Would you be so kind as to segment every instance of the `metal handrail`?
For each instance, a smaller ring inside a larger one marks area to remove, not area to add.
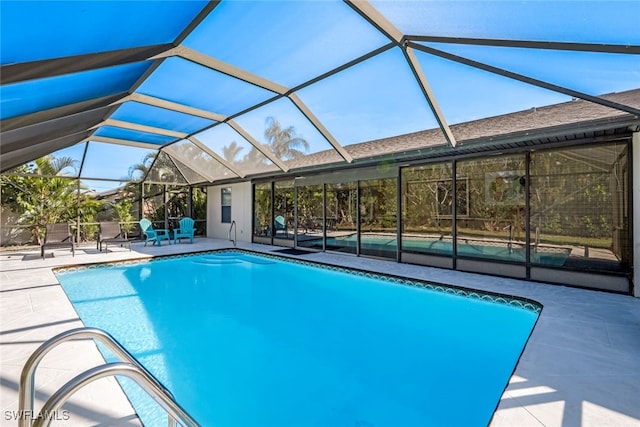
[[[228,239],[233,242],[234,248],[237,244],[237,226],[235,221],[234,219],[231,223],[228,233]],[[232,229],[234,232],[234,236],[232,240],[231,236],[231,233]]]
[[[185,427],[199,427],[198,423],[182,408],[178,405],[167,390],[141,366],[135,366],[129,363],[117,362],[102,365],[92,368],[78,375],[65,384],[50,397],[44,405],[41,414],[55,414],[73,394],[86,385],[98,379],[117,375],[124,376],[132,379],[156,401],[169,415],[169,425],[175,426],[176,419]],[[43,416],[37,419],[33,427],[48,427],[54,417]]]
[[[99,328],[76,328],[59,334],[46,341],[36,349],[26,362],[21,374],[19,386],[19,427],[31,427],[34,414],[35,372],[41,360],[48,352],[61,343],[74,339],[91,338],[99,341],[121,360],[141,371],[149,387],[163,391],[180,411],[184,412],[175,401],[169,391],[151,374],[119,343],[108,333]],[[175,419],[170,411],[169,426],[175,426]],[[65,388],[74,381],[72,380],[62,388]],[[198,425],[194,422],[186,425]]]

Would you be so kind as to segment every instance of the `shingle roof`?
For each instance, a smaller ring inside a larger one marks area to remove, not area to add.
[[[551,128],[562,127],[572,127],[577,128],[583,125],[608,120],[612,121],[626,118],[636,120],[640,126],[640,117],[611,108],[580,99],[576,99],[571,101],[452,125],[451,129],[458,142],[458,147],[481,143],[490,140],[498,140],[502,137],[519,134],[522,141],[530,140]],[[446,148],[447,141],[440,129],[436,128],[392,137],[348,145],[344,147],[355,160],[373,158],[391,154],[439,147]],[[296,168],[303,168],[342,160],[334,152],[328,150],[287,162],[289,167]],[[602,98],[638,108],[640,108],[640,89],[602,95]],[[453,152],[455,148],[448,148]]]

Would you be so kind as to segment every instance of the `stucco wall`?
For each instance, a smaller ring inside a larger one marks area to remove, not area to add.
[[[252,202],[251,198],[252,192],[252,186],[250,182],[241,183],[221,186],[210,186],[207,190],[207,237],[225,239],[227,239],[230,227],[230,223],[222,223],[221,212],[221,188],[231,188],[231,219],[236,222],[237,234],[237,241],[251,242]]]

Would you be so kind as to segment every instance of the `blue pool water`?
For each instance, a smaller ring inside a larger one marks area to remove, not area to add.
[[[472,257],[524,263],[526,259],[526,249],[522,243],[496,242],[477,240],[468,240],[464,238],[460,238],[457,244],[457,256]],[[423,238],[402,237],[402,250],[430,254],[449,256],[453,255],[453,243],[451,239]],[[390,235],[361,234],[361,249],[370,250],[395,254],[397,246],[397,239]],[[570,249],[560,248],[551,249],[545,248],[538,251],[531,251],[530,257],[533,264],[563,266],[570,254]],[[327,248],[340,247],[355,248],[357,241],[357,234],[353,234],[345,236],[327,238]]]
[[[338,269],[236,251],[221,251],[135,263],[57,271],[58,278],[85,325],[105,329],[114,336],[173,393],[179,403],[204,426],[279,427],[331,426],[336,427],[474,426],[487,425],[537,319],[540,307],[534,303],[411,281],[403,284],[362,273],[354,274]],[[122,384],[146,426],[166,426],[164,416],[125,379]]]

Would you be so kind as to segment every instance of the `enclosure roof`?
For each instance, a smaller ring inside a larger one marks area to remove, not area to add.
[[[501,1],[446,2],[440,1],[241,1],[130,1],[126,2],[0,1],[1,106],[0,129],[1,172],[5,172],[48,154],[76,159],[76,167],[63,172],[91,183],[93,179],[107,180],[113,188],[126,181],[199,184],[352,166],[383,159],[448,154],[577,138],[581,135],[636,130],[640,124],[640,35],[635,17],[640,16],[640,1],[507,2]]]

